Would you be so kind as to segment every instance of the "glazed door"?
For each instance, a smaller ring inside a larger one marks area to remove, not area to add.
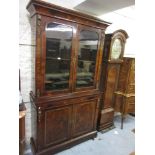
[[[73,130],[72,134],[74,134],[71,136],[75,137],[79,135],[81,135],[85,133],[93,131],[94,129],[95,116],[96,110],[96,104],[97,104],[96,100],[91,100],[93,101],[83,102],[85,103],[75,104],[73,107]]]
[[[43,56],[42,69],[44,73],[42,78],[43,80],[42,86],[43,94],[48,94],[53,95],[67,92],[71,92],[73,80],[72,75],[74,63],[73,65],[74,48],[75,48],[74,42],[75,36],[76,26],[77,25],[70,22],[65,21],[51,18],[46,18],[46,19],[43,25],[45,30],[43,32],[42,38],[43,44],[42,49],[43,47]]]
[[[78,28],[78,47],[76,53],[77,58],[76,71],[76,82],[75,87],[76,91],[83,89],[95,89],[97,84],[98,78],[98,70],[99,64],[101,60],[102,55],[101,54],[100,48],[101,30],[81,25],[79,25]]]
[[[45,124],[44,125],[44,143],[45,147],[49,146],[50,145],[56,144],[67,140],[70,138],[71,128],[71,122],[72,106],[65,106],[60,108],[52,109],[45,111],[45,115],[44,119]]]

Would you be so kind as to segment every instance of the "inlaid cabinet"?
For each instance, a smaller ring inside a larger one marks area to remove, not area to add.
[[[110,25],[109,23],[88,15],[83,14],[76,11],[70,10],[45,2],[37,0],[32,0],[26,5],[31,17],[32,40],[36,46],[34,51],[31,52],[36,56],[32,61],[34,67],[32,69],[32,81],[33,89],[30,93],[31,107],[31,112],[32,118],[31,122],[32,126],[31,147],[34,154],[39,155],[50,155],[70,147],[81,142],[96,136],[97,132],[96,127],[100,101],[100,91],[99,87],[100,83],[101,67],[104,43],[105,31],[106,27]]]

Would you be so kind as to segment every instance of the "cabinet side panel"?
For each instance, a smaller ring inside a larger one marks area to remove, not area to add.
[[[35,58],[36,56],[35,55],[36,51],[35,53],[36,49],[36,16],[33,16],[31,19],[31,45],[32,43],[31,52],[31,72],[32,76],[31,83],[31,89],[35,95]]]
[[[102,66],[102,70],[100,84],[100,90],[102,93],[105,89],[106,85],[105,83],[107,76],[106,71],[107,73],[107,63],[103,63]]]
[[[35,107],[33,102],[32,101],[31,99],[31,138],[33,139],[35,147],[38,147],[37,146],[37,112],[36,107]],[[34,148],[36,149],[38,148]]]
[[[131,65],[130,63],[130,67],[129,72],[128,84],[127,88],[126,93],[135,93],[135,61],[132,57],[130,60]]]
[[[114,108],[115,112],[122,112],[122,108],[123,98],[121,95],[116,95],[115,97],[115,101]]]
[[[121,63],[120,71],[119,75],[118,84],[117,90],[123,92],[125,92],[126,88],[126,85],[128,76],[128,72],[130,64],[129,60],[124,58],[123,61],[122,65]]]
[[[126,98],[127,109],[126,107],[125,112],[126,113],[135,113],[135,97],[133,96],[134,97],[130,97]]]

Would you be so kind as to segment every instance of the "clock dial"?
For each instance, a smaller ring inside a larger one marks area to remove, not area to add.
[[[113,42],[111,54],[111,59],[119,59],[119,58],[121,54],[122,48],[121,44],[121,40],[119,39],[117,39]]]

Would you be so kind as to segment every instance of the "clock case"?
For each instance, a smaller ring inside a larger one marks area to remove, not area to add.
[[[100,105],[100,109],[98,119],[97,127],[98,131],[106,130],[114,127],[113,118],[114,120],[114,92],[116,91],[119,75],[120,67],[123,61],[123,58],[126,40],[128,37],[128,33],[127,35],[126,31],[120,29],[110,34],[106,34],[105,37],[104,45],[104,49],[102,61],[102,67],[100,88],[101,96]],[[121,42],[121,53],[118,59],[111,59],[112,49],[113,44],[116,39],[119,39]]]

